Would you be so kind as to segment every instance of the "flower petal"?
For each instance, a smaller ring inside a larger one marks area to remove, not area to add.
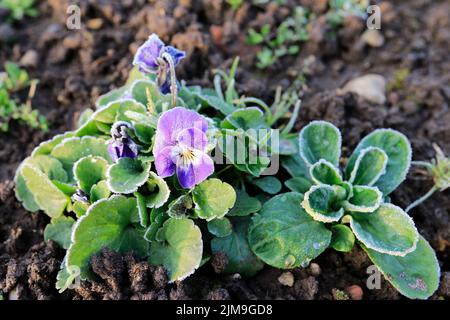
[[[164,44],[157,35],[153,33],[145,43],[139,47],[134,57],[133,64],[138,66],[141,72],[150,73],[155,73],[157,68],[158,68],[157,59],[159,57],[160,53],[164,46]]]
[[[179,132],[177,139],[177,141],[181,146],[192,148],[204,151],[208,143],[208,140],[206,135],[203,131],[196,128],[189,128],[183,130]]]
[[[211,158],[206,154],[202,154],[201,158],[187,166],[177,166],[177,174],[179,182],[182,187],[186,189],[191,189],[196,185],[200,183],[210,176],[214,171],[214,164]]]
[[[171,176],[175,173],[175,164],[172,160],[172,155],[173,147],[169,146],[162,149],[159,153],[155,153],[155,164],[156,170],[159,176],[163,178]]]
[[[167,46],[164,48],[165,52],[169,53],[173,60],[175,66],[183,59],[185,58],[186,54],[186,52],[178,49],[172,46]]]

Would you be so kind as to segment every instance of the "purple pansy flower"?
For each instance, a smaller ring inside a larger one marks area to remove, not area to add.
[[[163,113],[158,122],[154,147],[153,151],[155,158],[155,165],[158,175],[164,178],[173,175],[176,171],[180,185],[184,188],[189,189],[203,181],[214,172],[214,165],[212,160],[206,151],[208,140],[206,134],[208,127],[208,123],[206,119],[197,112],[180,107],[176,107]]]
[[[114,124],[111,129],[112,140],[108,146],[108,152],[112,160],[115,162],[119,159],[125,157],[132,158],[136,158],[138,154],[138,146],[134,142],[129,136],[127,130],[131,128],[131,125],[126,122],[120,121]]]
[[[133,64],[138,66],[140,71],[144,73],[157,73],[160,66],[160,61],[158,60],[162,58],[163,53],[168,53],[171,57],[175,66],[179,64],[179,63],[186,55],[184,51],[179,50],[172,46],[165,46],[165,45],[156,34],[152,34],[144,44],[139,47],[134,57]]]

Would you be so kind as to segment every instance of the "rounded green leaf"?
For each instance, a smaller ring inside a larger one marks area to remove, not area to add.
[[[208,221],[217,218],[223,218],[234,205],[236,200],[236,192],[232,186],[218,179],[212,178],[201,183],[195,187],[192,193],[195,206],[195,211],[198,216],[199,217]]]
[[[301,177],[295,177],[285,181],[285,186],[292,191],[304,194],[306,192],[311,188],[312,184],[311,180]]]
[[[400,208],[394,205],[385,203],[380,206],[377,210],[371,213],[361,214],[353,214],[350,219],[350,225],[357,239],[370,249],[383,253],[392,255],[403,256],[415,250],[419,235],[412,219]]]
[[[194,206],[191,195],[189,194],[185,194],[187,195],[182,195],[176,199],[172,201],[169,205],[168,211],[167,212],[170,217],[175,218],[182,218],[187,217],[187,216],[189,212]]]
[[[123,96],[124,96],[126,91],[128,88],[128,86],[122,86],[122,87],[115,89],[112,90],[100,96],[95,103],[96,108],[99,109],[114,101],[119,99]]]
[[[232,226],[229,220],[225,217],[224,217],[220,219],[215,219],[208,222],[207,225],[208,231],[215,236],[220,238],[225,237],[231,234],[232,230]]]
[[[107,147],[106,141],[100,138],[96,138],[88,136],[83,137],[73,137],[65,139],[52,150],[51,155],[52,156],[60,161],[65,169],[71,177],[73,172],[73,165],[80,159],[87,156],[98,156],[103,158],[109,162],[107,163],[111,163],[111,159],[108,152]]]
[[[388,157],[386,153],[381,149],[376,147],[369,147],[361,151],[356,161],[352,171],[348,174],[349,176],[349,182],[355,185],[364,185],[371,186],[385,173],[386,167],[388,161]]]
[[[346,211],[357,212],[373,212],[379,207],[383,200],[383,196],[381,192],[376,187],[360,186],[357,185],[352,187],[352,195],[349,200],[344,202],[343,205]]]
[[[89,193],[90,195],[90,202],[93,203],[101,199],[103,199],[108,198],[111,194],[107,183],[106,180],[102,180],[97,183],[93,185],[92,186]]]
[[[33,196],[34,203],[49,216],[53,218],[59,217],[64,211],[69,201],[69,198],[53,184],[43,172],[33,166],[25,164],[21,168],[21,174],[27,188]]]
[[[74,136],[74,133],[69,131],[62,134],[55,135],[52,139],[42,142],[32,151],[31,157],[33,157],[40,154],[46,155],[50,154],[54,147],[61,143],[61,142],[67,138]]]
[[[115,121],[120,121],[131,122],[132,120],[131,118],[127,116],[127,113],[130,112],[139,113],[145,115],[147,114],[147,111],[144,105],[134,100],[129,99],[131,100],[124,100],[120,105],[116,116]]]
[[[375,264],[388,281],[403,295],[411,299],[427,299],[436,291],[439,285],[440,271],[439,263],[433,250],[426,240],[420,235],[416,249],[412,252],[403,257],[386,254],[381,253],[363,246],[369,257]]]
[[[313,259],[323,252],[329,245],[331,238],[331,232],[321,223],[313,220],[302,208],[300,204],[303,199],[302,195],[297,193],[286,193],[275,196],[265,203],[259,214],[255,215],[249,229],[248,239],[251,249],[256,255],[266,263],[274,267],[281,268],[292,268],[300,266],[305,266]]]
[[[301,204],[303,208],[314,220],[327,223],[334,222],[338,221],[344,214],[344,209],[339,206],[339,200],[334,187],[327,185],[317,185],[312,187],[309,191],[305,193],[304,198]]]
[[[337,185],[343,184],[342,178],[340,173],[338,169],[334,165],[327,161],[322,159],[317,162],[311,166],[310,170],[310,174],[313,181],[318,184]]]
[[[330,246],[337,251],[344,252],[350,252],[354,246],[355,240],[355,236],[350,228],[342,224],[338,224],[331,227],[332,235]]]
[[[342,138],[339,129],[329,122],[321,121],[313,121],[302,129],[299,136],[299,148],[301,156],[307,164],[312,165],[322,159],[329,161],[332,164],[337,167],[339,163],[339,159],[341,154],[341,148]]]
[[[107,181],[109,188],[113,193],[117,193],[128,194],[137,191],[138,187],[142,186],[148,180],[150,173],[150,162],[143,162],[137,159],[127,158],[121,158],[115,163],[108,168],[107,173]]]
[[[146,185],[146,191],[145,195],[146,205],[149,208],[158,208],[164,205],[167,201],[170,195],[170,190],[165,180],[157,175],[155,172],[149,172],[149,178]]]
[[[192,220],[186,218],[178,219],[170,218],[164,222],[162,227],[157,234],[158,241],[152,241],[150,249],[149,262],[155,265],[163,265],[167,270],[169,274],[169,278],[170,282],[184,279],[193,273],[200,265],[202,259],[203,245],[200,229],[196,226]]]
[[[44,232],[44,240],[47,241],[51,240],[55,242],[63,248],[68,249],[71,243],[71,238],[72,228],[75,222],[73,218],[64,216],[59,216],[61,217],[51,219],[51,223],[46,226]]]
[[[390,129],[378,129],[368,135],[360,142],[350,158],[346,170],[348,176],[354,169],[356,161],[361,153],[368,147],[376,147],[382,149],[388,157],[385,172],[373,185],[377,187],[385,195],[387,195],[397,188],[397,187],[405,178],[410,166],[412,153],[410,144],[407,138],[400,132]]]
[[[98,156],[87,156],[78,160],[74,165],[73,169],[73,173],[74,177],[77,182],[79,188],[83,190],[85,193],[89,194],[93,185],[106,178],[106,174],[108,163],[105,159]]]
[[[238,129],[240,128],[244,130],[266,128],[267,125],[264,119],[264,114],[259,108],[255,107],[248,107],[246,108],[238,109],[234,111],[223,120],[220,126],[225,129]]]
[[[91,205],[85,214],[79,219],[74,228],[72,235],[72,243],[67,252],[66,267],[77,266],[81,269],[81,275],[82,279],[89,277],[90,273],[89,262],[92,255],[98,252],[105,247],[122,253],[130,251],[133,251],[140,256],[145,256],[148,251],[148,242],[143,239],[144,229],[136,226],[135,222],[139,220],[135,198],[129,198],[119,195],[114,195],[108,199],[102,199]]]
[[[252,179],[250,182],[256,186],[263,191],[270,194],[275,194],[279,193],[282,187],[282,185],[280,181],[276,178],[272,176],[269,176],[265,177],[256,179]]]
[[[227,260],[227,264],[224,270],[225,273],[238,273],[244,276],[249,277],[254,275],[263,268],[264,263],[254,255],[249,246],[247,236],[249,225],[251,220],[247,217],[237,218],[233,219],[233,226],[232,231],[227,237],[216,237],[211,240],[211,246],[212,252],[216,254],[221,252],[226,254]]]
[[[134,194],[136,198],[137,202],[137,208],[139,216],[139,218],[141,226],[145,228],[148,227],[149,221],[149,215],[147,211],[146,200],[145,202],[145,197],[140,194],[139,192],[135,192]]]
[[[249,196],[244,190],[238,190],[235,204],[232,208],[228,213],[228,216],[246,216],[259,211],[262,207],[261,203],[257,198]]]

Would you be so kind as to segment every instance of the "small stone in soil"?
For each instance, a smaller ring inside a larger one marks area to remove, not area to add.
[[[369,29],[364,32],[361,37],[362,41],[368,45],[372,47],[382,47],[385,41],[383,35],[377,30],[371,30]]]
[[[386,100],[385,92],[386,90],[386,81],[384,77],[380,75],[374,74],[368,74],[363,76],[356,78],[350,81],[345,85],[341,91],[343,93],[352,92],[356,93],[363,98],[371,102],[379,104],[383,104]]]
[[[19,62],[20,65],[24,67],[30,67],[34,68],[37,66],[38,60],[38,55],[36,51],[31,49],[31,50],[26,51],[26,52],[22,57]]]
[[[311,263],[309,267],[309,270],[311,275],[316,277],[320,275],[321,274],[321,270],[320,266],[316,263]]]
[[[292,287],[294,284],[295,279],[294,278],[293,274],[290,272],[284,272],[278,277],[278,281],[283,285],[285,286]]]
[[[362,300],[363,296],[363,291],[361,287],[357,285],[354,285],[347,287],[345,290],[348,294],[352,300]]]

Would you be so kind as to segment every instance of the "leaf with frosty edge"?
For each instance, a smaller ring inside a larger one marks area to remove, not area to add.
[[[317,185],[312,187],[309,191],[305,193],[303,200],[300,204],[303,208],[314,220],[327,223],[334,222],[338,221],[344,214],[344,210],[339,204],[340,199],[334,187],[327,185]]]
[[[146,255],[148,251],[148,243],[143,237],[144,229],[136,225],[139,220],[136,204],[136,199],[118,195],[114,195],[108,199],[101,200],[91,205],[85,214],[79,219],[74,228],[72,235],[72,243],[67,252],[67,256],[66,267],[77,266],[81,269],[81,278],[86,280],[90,275],[90,269],[89,264],[91,257],[105,247],[122,253],[133,251],[138,255],[142,257]]]
[[[256,179],[251,179],[250,182],[251,183],[256,186],[260,189],[265,192],[273,195],[279,193],[282,187],[282,184],[276,177],[270,176],[260,178]]]
[[[167,213],[170,217],[180,219],[178,218],[183,218],[187,217],[189,212],[194,206],[191,195],[189,194],[185,194],[187,195],[182,195],[174,200],[170,203],[168,208]]]
[[[116,89],[114,89],[102,95],[96,100],[95,105],[97,109],[100,109],[112,102],[121,99],[125,94],[129,87],[127,86],[123,86]]]
[[[322,159],[326,160],[337,167],[339,163],[339,159],[341,154],[341,146],[342,140],[340,131],[333,124],[323,121],[313,121],[302,129],[299,136],[299,145],[300,155],[308,165],[312,165]]]
[[[229,216],[246,216],[259,211],[262,207],[261,203],[257,198],[249,196],[244,190],[238,190],[235,204],[227,214]]]
[[[145,198],[145,203],[148,208],[158,208],[164,205],[168,201],[170,194],[170,190],[165,180],[159,176],[155,173],[151,171],[149,174],[149,177],[145,185],[146,193],[143,194]]]
[[[370,258],[389,282],[403,295],[411,299],[427,299],[436,291],[439,285],[440,271],[439,263],[433,250],[426,240],[420,235],[416,249],[412,252],[403,257],[384,254],[362,246]]]
[[[259,108],[255,107],[246,107],[248,108],[238,109],[234,111],[223,120],[220,126],[225,129],[243,129],[244,131],[250,129],[255,129],[255,130],[268,128],[264,118],[264,114]]]
[[[293,178],[286,180],[284,183],[287,188],[294,192],[297,192],[303,194],[307,192],[312,186],[312,184],[311,180],[301,177],[293,177]]]
[[[353,213],[350,218],[350,225],[357,239],[370,249],[383,253],[392,255],[403,256],[415,250],[416,245],[419,235],[415,226],[411,218],[400,208],[391,204],[384,203],[375,211],[371,213]]]
[[[221,252],[226,254],[227,259],[227,263],[224,270],[225,273],[238,273],[244,276],[249,277],[254,275],[263,268],[264,264],[250,249],[247,238],[248,228],[251,221],[250,217],[239,217],[233,219],[232,233],[225,237],[216,237],[211,240],[211,249],[214,254],[217,254]]]
[[[355,185],[352,189],[352,196],[346,201],[344,201],[343,205],[346,211],[357,212],[372,212],[376,210],[380,205],[383,201],[383,196],[381,192],[376,187],[372,187]]]
[[[318,184],[339,185],[343,182],[339,169],[329,162],[323,159],[322,159],[317,162],[311,166],[310,170],[310,174],[313,181]]]
[[[73,170],[74,177],[77,182],[79,188],[87,194],[89,194],[93,185],[106,178],[106,172],[108,167],[108,163],[105,159],[98,156],[86,156],[77,161],[74,165]]]
[[[351,229],[345,225],[341,224],[338,224],[331,227],[332,235],[330,246],[337,251],[344,252],[350,252],[354,245],[355,241],[355,237]]]
[[[225,217],[224,217],[220,219],[214,219],[208,222],[207,225],[208,231],[215,236],[219,238],[225,237],[231,234],[232,232],[232,226],[229,220]]]
[[[346,174],[348,177],[353,170],[359,155],[365,149],[369,147],[376,147],[382,149],[388,157],[385,173],[372,185],[377,187],[385,196],[387,195],[397,188],[400,183],[405,179],[410,166],[412,153],[410,142],[408,140],[402,133],[391,129],[379,129],[374,131],[361,140],[349,160],[346,170]]]
[[[192,193],[195,206],[195,211],[198,216],[199,217],[208,221],[217,218],[223,218],[234,205],[236,200],[236,193],[233,187],[227,183],[217,179],[213,178],[204,181],[195,187]]]
[[[68,249],[71,243],[71,238],[72,228],[75,222],[74,218],[62,216],[55,218],[51,219],[51,222],[45,227],[44,234],[44,239],[47,243],[47,241],[51,240],[55,242],[64,249]]]
[[[103,199],[108,198],[111,194],[107,183],[106,180],[102,180],[97,183],[93,185],[92,186],[89,193],[90,195],[90,202],[93,203],[101,199]]]
[[[126,158],[121,158],[115,163],[110,166],[107,171],[107,182],[111,191],[114,193],[120,193],[127,194],[135,192],[141,186],[146,183],[149,177],[150,173],[150,162],[143,162],[139,160],[125,157]]]
[[[349,182],[355,185],[364,185],[371,186],[385,173],[386,167],[388,161],[388,157],[386,153],[381,149],[376,147],[369,147],[361,151],[350,174]]]
[[[329,245],[331,238],[331,232],[326,228],[324,224],[313,220],[311,216],[304,211],[300,204],[303,199],[303,195],[292,192],[275,196],[265,203],[261,211],[252,218],[252,222],[249,228],[248,237],[249,243],[252,250],[258,257],[266,263],[274,267],[283,269],[301,266],[305,266],[313,259],[322,253]]]
[[[179,219],[169,218],[158,231],[156,237],[158,240],[151,242],[149,261],[151,264],[164,266],[167,270],[169,274],[169,281],[183,280],[194,272],[200,265],[202,259],[203,249],[202,235],[200,229],[196,226],[192,220],[185,218]]]

